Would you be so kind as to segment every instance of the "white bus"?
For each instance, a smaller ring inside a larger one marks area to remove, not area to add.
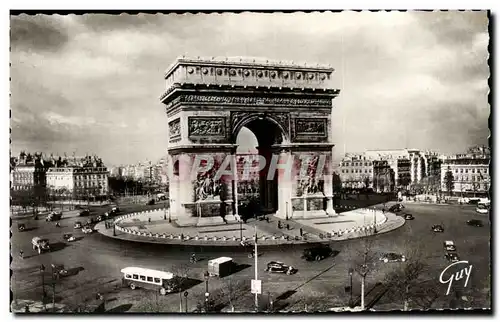
[[[137,288],[152,289],[160,292],[161,296],[180,290],[179,280],[173,273],[137,267],[127,267],[120,270],[123,275],[122,282],[123,286],[129,287],[133,290]]]

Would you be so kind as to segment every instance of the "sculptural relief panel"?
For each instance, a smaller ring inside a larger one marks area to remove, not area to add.
[[[170,122],[169,123],[169,138],[170,142],[177,141],[180,139],[181,135],[181,129],[180,118],[178,118]]]
[[[328,123],[326,118],[297,118],[293,120],[292,133],[292,139],[295,141],[308,141],[319,142],[326,141],[328,137]]]
[[[201,139],[226,139],[226,117],[197,117],[189,116],[188,119],[188,135],[191,140],[199,141]]]

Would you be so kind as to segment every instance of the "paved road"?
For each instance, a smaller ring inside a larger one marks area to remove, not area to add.
[[[13,270],[12,285],[15,299],[41,299],[42,279],[38,268],[42,263],[48,268],[52,262],[64,264],[74,275],[63,278],[55,283],[56,301],[75,306],[81,302],[96,303],[94,296],[98,292],[105,294],[107,308],[116,311],[157,311],[156,302],[165,311],[179,311],[180,296],[173,294],[157,299],[153,293],[119,288],[121,267],[138,266],[173,271],[182,270],[187,267],[189,277],[193,279],[194,286],[188,290],[188,310],[194,310],[198,301],[202,303],[206,285],[202,277],[207,265],[207,259],[222,256],[231,256],[240,265],[240,271],[224,279],[209,279],[209,291],[215,299],[222,290],[226,292],[224,299],[228,297],[230,281],[240,289],[249,285],[254,276],[253,259],[248,259],[246,251],[221,249],[195,249],[164,245],[148,245],[111,239],[99,234],[85,235],[73,229],[73,225],[80,217],[61,219],[61,228],[41,220],[28,220],[28,228],[34,228],[21,233],[14,229],[12,237]],[[443,257],[443,240],[454,240],[461,258],[473,265],[472,277],[462,295],[467,295],[468,306],[490,307],[489,254],[490,225],[485,216],[475,213],[472,206],[448,206],[411,204],[404,210],[415,215],[415,220],[409,221],[400,229],[373,237],[373,250],[379,253],[392,251],[404,253],[408,240],[425,246],[425,261],[430,267],[427,278],[435,281],[435,286],[444,295],[435,305],[448,305],[450,298],[445,296],[447,286],[439,283],[439,274],[448,264]],[[305,246],[264,248],[259,251],[259,278],[263,280],[263,291],[262,302],[267,301],[267,295],[274,299],[275,307],[282,306],[289,310],[302,310],[306,306],[310,310],[327,308],[346,304],[347,298],[344,287],[348,285],[348,270],[352,265],[352,259],[363,243],[360,239],[330,243],[333,249],[340,252],[336,257],[317,262],[306,262],[299,258]],[[271,260],[280,260],[299,269],[298,273],[291,276],[265,273],[264,264]],[[39,255],[31,250],[30,240],[34,236],[45,236],[55,243],[53,252]],[[367,279],[368,289],[398,265],[379,263]],[[234,304],[237,309],[249,310],[253,304],[252,296],[246,291],[242,294],[234,294]],[[468,219],[482,217],[485,226],[481,228],[469,227],[465,223]],[[68,232],[82,238],[74,243],[62,243],[62,235]],[[379,302],[378,308],[394,307],[394,300],[385,295]],[[440,234],[432,233],[429,227],[433,224],[444,224],[445,232]],[[203,260],[193,264],[188,264],[191,251]],[[359,284],[356,275],[354,281],[354,297],[358,294]],[[138,205],[120,208],[130,211],[139,210]],[[26,259],[21,260],[17,255],[20,249],[24,250]],[[50,273],[46,272],[44,278],[45,284],[50,284]],[[50,299],[53,291],[46,286]],[[109,209],[99,209],[103,212]]]

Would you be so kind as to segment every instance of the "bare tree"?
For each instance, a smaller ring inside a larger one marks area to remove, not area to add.
[[[235,280],[231,277],[223,281],[223,286],[222,290],[223,294],[227,299],[229,305],[232,312],[234,312],[235,308],[235,303],[239,297],[249,293],[250,285],[249,281]]]
[[[183,312],[182,303],[182,298],[183,292],[182,292],[184,288],[186,283],[189,279],[190,266],[187,264],[180,264],[176,265],[173,265],[170,270],[174,275],[176,279],[176,288],[179,294],[179,312]]]
[[[373,248],[374,243],[373,239],[368,236],[371,235],[371,231],[366,231],[364,236],[360,239],[360,243],[358,243],[348,252],[350,255],[350,260],[352,268],[361,278],[361,309],[364,310],[365,308],[365,284],[367,276],[374,270],[377,262],[377,255]]]
[[[391,285],[391,290],[390,294],[396,299],[401,299],[403,302],[403,310],[407,311],[410,305],[409,303],[413,296],[422,292],[416,288],[420,286],[422,276],[427,271],[427,266],[423,258],[422,248],[418,244],[411,242],[406,242],[404,248],[405,261],[398,265],[396,269],[387,274],[385,279],[388,285]]]

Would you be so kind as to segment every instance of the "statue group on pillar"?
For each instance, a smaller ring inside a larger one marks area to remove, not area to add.
[[[308,194],[315,194],[322,191],[319,180],[316,177],[317,169],[319,161],[319,156],[315,155],[312,159],[308,165],[307,172],[307,178],[302,180],[300,184],[299,183],[299,188],[303,195]]]
[[[203,174],[198,174],[198,178],[194,184],[195,194],[196,200],[204,200],[216,197],[216,196],[220,196],[221,190],[221,184],[220,180],[216,181],[213,179],[213,175],[207,172]]]

